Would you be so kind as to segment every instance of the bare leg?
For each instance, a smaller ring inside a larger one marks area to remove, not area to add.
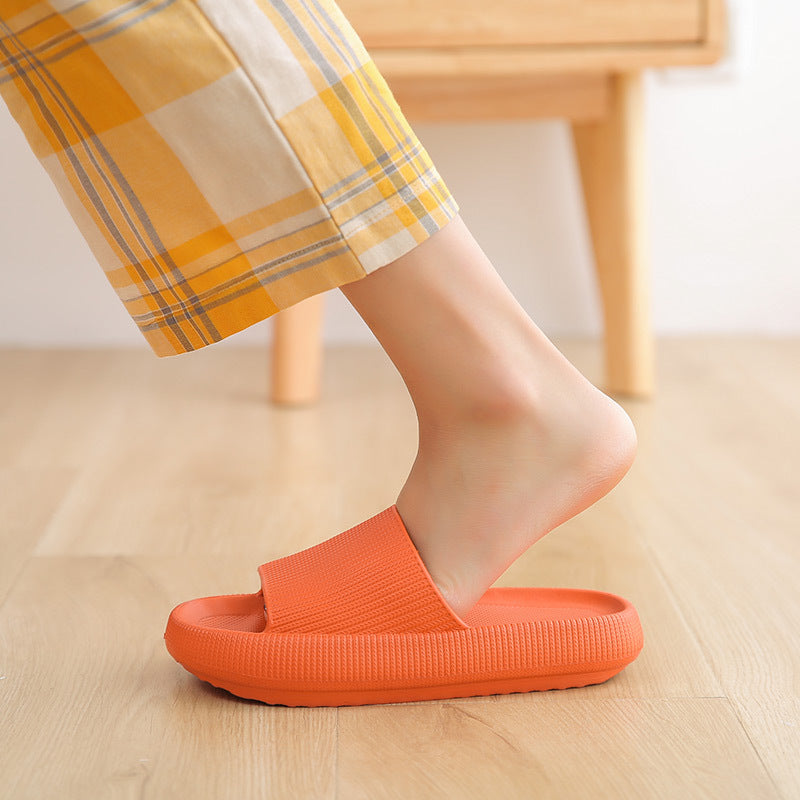
[[[419,418],[418,456],[397,499],[398,510],[433,579],[457,614],[465,613],[506,568],[535,541],[606,494],[630,468],[636,449],[636,435],[629,417],[620,406],[585,379],[540,331],[510,292],[459,216],[409,253],[364,278],[339,287],[374,333],[404,379]]]

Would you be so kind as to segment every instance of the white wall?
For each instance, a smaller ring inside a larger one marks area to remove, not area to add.
[[[744,37],[748,52],[731,74],[707,71],[649,72],[645,81],[648,141],[648,205],[654,322],[657,333],[670,335],[694,332],[800,334],[800,70],[800,4],[784,0],[750,7]],[[577,173],[566,123],[556,120],[505,123],[413,125],[459,203],[468,226],[525,308],[548,335],[594,335],[600,331],[600,315]],[[0,344],[59,346],[106,345],[147,346],[117,298],[8,111],[0,103]],[[338,291],[332,291],[326,306],[327,341],[369,341],[371,334]],[[221,347],[267,341],[271,325],[266,321],[216,346]]]

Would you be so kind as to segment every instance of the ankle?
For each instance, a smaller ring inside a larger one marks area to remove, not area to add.
[[[480,481],[489,471],[528,470],[531,466],[531,453],[544,462],[538,465],[545,472],[569,465],[576,473],[590,477],[600,485],[610,480],[616,481],[631,467],[637,448],[637,437],[632,421],[621,406],[581,376],[581,380],[565,385],[550,385],[539,391],[527,388],[524,383],[510,384],[479,394],[467,394],[454,403],[417,407],[419,431],[418,453],[410,477],[421,478],[426,486],[439,476],[448,485],[453,479],[451,472],[455,462],[462,482],[472,477]],[[444,465],[446,475],[439,475]]]
[[[512,426],[516,424],[529,424],[538,417],[539,392],[527,372],[512,364],[506,364],[499,358],[474,359],[469,365],[469,369],[461,369],[458,380],[431,376],[416,382],[405,380],[415,408],[420,426],[420,434],[425,429],[451,430],[460,431],[474,427]]]

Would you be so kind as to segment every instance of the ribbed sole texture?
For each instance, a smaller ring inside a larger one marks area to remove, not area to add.
[[[292,690],[243,685],[200,674],[197,677],[217,688],[221,688],[240,698],[260,701],[268,704],[295,707],[333,707],[399,703],[554,690],[576,688],[603,683],[621,671],[627,664],[621,664],[612,668],[594,672],[528,677],[446,685],[408,688],[391,688],[356,690]]]

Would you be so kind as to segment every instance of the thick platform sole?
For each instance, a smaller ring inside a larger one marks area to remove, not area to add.
[[[601,671],[504,679],[477,682],[420,687],[363,689],[355,690],[292,690],[238,684],[194,672],[198,678],[241,698],[256,700],[269,704],[296,707],[335,707],[424,701],[575,688],[602,683],[619,673],[626,666],[628,662]]]

